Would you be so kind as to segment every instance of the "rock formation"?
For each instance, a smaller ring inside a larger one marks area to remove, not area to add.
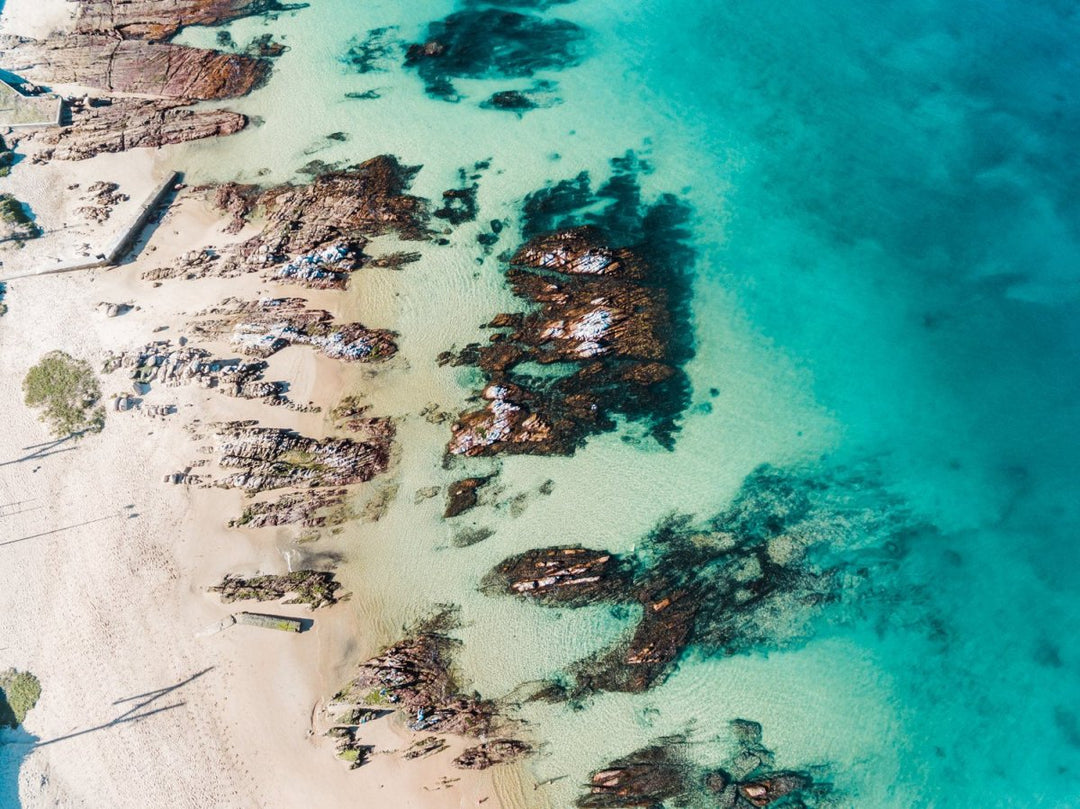
[[[140,147],[156,147],[198,139],[232,134],[241,130],[247,125],[247,116],[226,110],[194,108],[181,101],[153,99],[118,98],[101,100],[86,104],[80,101],[69,104],[71,118],[70,125],[62,128],[42,128],[21,137],[40,145],[44,148],[35,155],[35,159],[81,160],[105,152],[117,152]]]
[[[333,573],[310,570],[300,570],[281,575],[264,575],[247,578],[227,574],[222,582],[209,590],[219,593],[223,602],[230,603],[240,600],[268,601],[286,599],[285,604],[308,604],[312,609],[337,603],[336,591],[342,586],[335,581]]]
[[[264,59],[212,50],[137,39],[125,39],[113,31],[68,33],[43,41],[11,36],[0,37],[0,49],[5,52],[6,66],[38,82],[81,85],[108,93],[131,93],[170,99],[204,100],[233,98],[245,95],[268,79],[271,64]]]
[[[577,801],[577,806],[583,809],[612,809],[616,807],[657,807],[665,800],[682,795],[687,789],[684,762],[672,754],[666,746],[657,745],[642,749],[612,762],[606,767],[591,774],[588,793]]]
[[[532,749],[527,743],[514,739],[496,739],[467,749],[452,761],[453,765],[458,768],[479,770],[488,768],[495,765],[514,761],[529,753]]]
[[[306,491],[302,494],[286,494],[276,500],[252,503],[246,506],[240,518],[228,522],[230,527],[247,528],[254,529],[289,524],[296,524],[310,528],[322,527],[335,522],[335,516],[332,510],[344,509],[346,490],[342,489]]]
[[[357,677],[335,697],[336,703],[386,702],[406,715],[411,730],[468,735],[481,735],[491,732],[496,714],[494,702],[463,694],[451,671],[450,653],[455,643],[452,639],[436,631],[420,631],[386,649],[383,653],[360,665]]]
[[[668,293],[651,279],[651,269],[635,249],[609,247],[599,229],[585,227],[560,231],[531,239],[511,258],[507,278],[513,292],[534,306],[527,313],[498,315],[488,326],[500,329],[486,346],[472,345],[445,360],[479,366],[490,381],[480,394],[487,403],[480,409],[464,412],[453,426],[448,452],[470,456],[502,453],[571,454],[590,433],[612,428],[615,413],[631,415],[652,410],[674,378],[683,375],[669,346],[673,323]],[[533,380],[516,371],[522,363],[567,364],[574,370],[553,379]]]
[[[482,587],[489,595],[500,592],[529,598],[551,606],[580,606],[601,601],[617,601],[625,598],[629,583],[628,570],[613,554],[584,548],[580,546],[564,546],[531,550],[504,560],[484,580]]]
[[[685,737],[675,736],[657,740],[654,744],[618,759],[592,774],[587,793],[577,800],[577,806],[587,809],[614,809],[618,807],[656,807],[662,805],[716,806],[720,809],[751,809],[770,806],[811,807],[825,805],[831,788],[828,784],[818,783],[807,773],[787,771],[771,771],[765,765],[739,775],[730,769],[705,770],[685,756]],[[735,750],[732,760],[737,760],[746,750],[747,740],[739,738],[736,728]],[[772,753],[760,746],[760,735],[754,745],[762,751],[762,758],[771,762]],[[734,720],[733,726],[746,720]]]
[[[328,311],[305,308],[306,301],[301,298],[263,298],[255,301],[226,300],[220,305],[199,313],[200,320],[192,326],[194,333],[214,337],[229,333],[232,341],[243,353],[265,358],[292,344],[306,344],[315,347],[323,354],[333,359],[370,362],[389,358],[398,351],[391,331],[368,329],[359,323],[334,324],[332,315]]]
[[[250,422],[231,422],[217,426],[215,450],[218,464],[225,469],[238,469],[217,479],[217,486],[241,488],[252,493],[265,490],[288,487],[342,486],[367,481],[385,470],[389,464],[393,429],[389,422],[379,422],[364,441],[342,438],[313,439],[298,434],[291,430],[253,426]]]
[[[444,511],[444,518],[452,518],[460,515],[476,506],[478,499],[478,490],[489,481],[491,477],[471,477],[453,482],[448,486],[446,507]]]

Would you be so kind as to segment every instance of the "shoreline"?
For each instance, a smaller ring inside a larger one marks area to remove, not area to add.
[[[46,742],[25,760],[20,778],[27,808],[58,798],[91,805],[106,794],[114,807],[146,805],[149,783],[163,804],[205,806],[213,795],[233,795],[224,805],[287,807],[317,795],[319,805],[336,805],[393,784],[408,806],[424,807],[471,805],[494,790],[489,775],[451,770],[439,759],[404,765],[393,756],[379,756],[358,772],[350,773],[324,740],[309,739],[310,715],[358,663],[357,644],[374,652],[379,642],[345,603],[313,614],[297,607],[266,605],[272,611],[316,620],[313,629],[296,638],[241,626],[202,639],[197,636],[232,611],[205,592],[227,572],[284,572],[287,563],[268,536],[222,527],[221,514],[240,513],[242,498],[237,492],[161,486],[161,476],[190,462],[194,448],[175,415],[163,422],[134,413],[110,413],[105,431],[59,453],[0,466],[0,498],[4,503],[31,500],[35,509],[5,519],[5,532],[15,532],[0,581],[0,626],[14,664],[33,670],[43,681],[44,696],[25,728]],[[47,344],[100,363],[102,352],[166,322],[173,338],[182,331],[179,314],[165,312],[170,304],[215,300],[253,283],[247,278],[188,283],[168,295],[137,294],[142,258],[116,269],[24,279],[9,287],[0,376],[17,380]],[[183,420],[250,417],[307,431],[323,418],[226,398],[200,389],[170,388],[165,393],[179,402]],[[4,386],[3,407],[11,416],[5,455],[47,442],[46,430],[23,405],[17,384]],[[313,352],[299,348],[277,365],[309,380],[298,393],[330,407],[338,397],[333,378],[324,379]],[[372,742],[380,749],[401,747],[410,737],[388,719],[373,727]],[[91,309],[93,298],[134,300],[141,308],[111,320]],[[156,689],[172,689],[129,716],[113,705]],[[444,794],[425,790],[447,774],[461,780]],[[120,375],[102,377],[106,399],[124,384]],[[135,759],[143,770],[138,785],[122,775]],[[173,755],[188,759],[182,775],[171,763]],[[309,775],[300,780],[290,776],[299,765]],[[183,751],[202,749],[194,762]],[[26,574],[48,568],[48,578]],[[184,231],[176,217],[169,224]]]

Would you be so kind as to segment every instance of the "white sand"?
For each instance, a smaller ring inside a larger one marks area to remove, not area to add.
[[[204,589],[227,572],[284,572],[286,563],[272,531],[246,533],[222,527],[242,506],[238,493],[163,485],[161,478],[200,457],[184,423],[246,417],[318,431],[324,418],[236,400],[194,387],[154,388],[145,403],[177,403],[180,412],[164,421],[110,411],[104,433],[47,449],[48,431],[22,403],[19,381],[44,352],[59,348],[99,366],[105,353],[183,334],[181,312],[192,312],[230,295],[251,294],[259,285],[257,278],[166,283],[155,289],[138,274],[209,240],[221,246],[225,238],[203,208],[189,199],[167,217],[137,261],[118,269],[26,278],[8,284],[8,314],[0,318],[0,409],[5,416],[0,443],[0,668],[14,665],[40,676],[44,694],[25,725],[41,741],[22,765],[20,791],[24,807],[265,807],[459,807],[519,803],[526,792],[512,767],[493,777],[449,768],[451,752],[414,762],[380,752],[371,764],[352,772],[334,756],[331,742],[310,732],[318,706],[345,682],[353,665],[375,651],[376,638],[348,602],[312,614],[301,608],[267,604],[268,611],[315,618],[314,629],[298,636],[238,626],[211,635],[205,631],[232,611]],[[45,167],[17,167],[15,193],[31,201],[47,229],[76,208],[66,184],[117,179],[135,206],[154,181],[151,156],[137,153]],[[40,268],[78,241],[104,241],[127,216],[119,209],[105,226],[60,229],[20,251],[3,251],[0,276]],[[297,399],[317,398],[335,378],[334,363],[297,348],[275,359],[275,374],[290,379]],[[406,746],[413,738],[389,719],[365,727],[364,739],[381,751]],[[98,301],[133,301],[141,307],[113,320],[94,310]],[[106,398],[128,387],[119,373],[101,377]]]

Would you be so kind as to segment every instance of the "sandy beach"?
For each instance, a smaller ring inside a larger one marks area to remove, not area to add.
[[[180,425],[191,420],[254,417],[282,426],[321,427],[321,415],[266,411],[262,406],[190,387],[154,391],[146,400],[176,403],[180,413],[163,420],[132,413],[111,413],[104,433],[57,444],[22,402],[19,385],[7,381],[0,389],[6,420],[0,481],[3,563],[0,567],[0,634],[5,639],[4,662],[37,673],[46,695],[25,727],[40,740],[23,765],[21,793],[25,806],[253,806],[342,805],[378,799],[381,789],[394,788],[394,805],[425,807],[473,806],[496,795],[491,777],[445,769],[444,759],[410,762],[379,754],[361,771],[351,772],[311,730],[314,711],[348,676],[349,666],[378,647],[347,602],[312,616],[305,608],[274,607],[275,612],[316,618],[313,629],[296,637],[239,626],[213,634],[214,625],[232,611],[205,590],[225,573],[284,572],[288,563],[274,543],[223,527],[223,514],[240,512],[238,493],[164,486],[161,478],[190,464],[196,446]],[[119,268],[30,278],[8,285],[9,312],[0,323],[0,378],[18,381],[43,350],[60,349],[99,365],[106,350],[136,345],[157,326],[168,324],[167,338],[181,335],[182,312],[256,284],[254,279],[197,282],[154,291],[137,277],[146,264],[142,259]],[[313,352],[294,348],[275,365],[300,382],[293,395],[332,402],[337,393],[323,388]],[[157,260],[181,234],[183,245],[209,225],[203,210],[171,217],[159,228],[145,255]],[[384,721],[364,737],[380,751],[409,744],[409,734]],[[51,248],[48,237],[22,250],[15,267],[40,265]],[[112,320],[94,309],[98,301],[135,301],[139,308]],[[103,378],[105,398],[128,387],[120,374]],[[107,170],[89,161],[77,167],[88,176]]]
[[[72,163],[18,166],[4,187],[31,206],[45,235],[0,255],[9,311],[0,321],[0,409],[6,416],[0,452],[0,666],[30,670],[39,677],[45,695],[24,726],[36,739],[21,767],[19,797],[24,807],[271,807],[371,805],[414,807],[499,806],[498,794],[521,790],[518,772],[504,768],[499,777],[449,768],[449,756],[465,745],[451,740],[451,753],[408,762],[393,753],[416,740],[395,717],[365,727],[362,740],[376,752],[358,772],[336,759],[319,717],[320,706],[349,678],[351,669],[384,643],[348,601],[313,614],[303,606],[267,606],[275,613],[315,619],[312,628],[298,636],[239,626],[217,631],[219,622],[237,609],[206,590],[226,573],[283,573],[304,555],[293,546],[286,555],[275,531],[249,532],[225,528],[226,516],[242,511],[239,492],[164,485],[162,477],[190,466],[198,446],[185,425],[246,418],[320,437],[327,431],[326,417],[229,397],[194,386],[153,389],[142,404],[175,404],[176,414],[156,419],[137,411],[112,412],[111,397],[131,390],[126,373],[102,376],[103,399],[111,407],[103,433],[59,442],[23,403],[19,381],[43,353],[59,348],[99,369],[107,352],[136,348],[152,339],[180,340],[189,314],[229,296],[253,297],[270,292],[257,276],[152,285],[139,275],[201,245],[226,245],[230,239],[200,195],[182,192],[161,223],[147,229],[136,258],[116,268],[43,275],[60,264],[91,257],[129,222],[150,190],[172,169],[167,151],[136,150]],[[338,363],[298,346],[271,359],[271,374],[289,382],[291,398],[331,408],[340,397]],[[128,199],[116,205],[107,221],[95,225],[77,213],[83,191],[97,181],[115,182]],[[48,19],[28,3],[6,3],[2,14],[7,30],[30,34],[60,23],[65,2]],[[121,317],[107,318],[98,302],[121,302],[134,307]],[[308,296],[321,307],[342,306],[337,297],[315,292]],[[236,355],[235,348],[220,344],[222,356]]]

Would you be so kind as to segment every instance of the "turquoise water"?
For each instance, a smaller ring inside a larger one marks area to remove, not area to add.
[[[452,77],[452,92],[405,66],[397,41],[421,41],[428,23],[484,3],[327,0],[271,22],[250,19],[230,26],[238,43],[269,29],[291,46],[267,87],[233,106],[263,117],[264,124],[234,138],[184,147],[176,159],[196,179],[285,179],[311,159],[355,161],[385,150],[423,167],[414,190],[431,198],[451,185],[458,167],[492,159],[480,182],[478,219],[403,273],[358,282],[369,325],[398,328],[410,370],[391,372],[370,392],[379,412],[412,413],[430,400],[460,407],[474,378],[433,364],[437,351],[480,337],[477,325],[508,305],[496,254],[515,245],[525,195],[586,170],[597,183],[608,177],[611,159],[634,149],[652,168],[639,176],[647,202],[669,191],[690,205],[694,263],[692,398],[670,453],[633,428],[596,438],[572,459],[506,459],[500,467],[504,498],[467,519],[496,533],[468,549],[453,547],[454,528],[410,502],[413,488],[454,478],[438,468],[447,431],[415,420],[402,428],[401,497],[381,523],[356,529],[354,591],[372,615],[415,615],[439,600],[462,603],[463,670],[484,694],[509,693],[524,681],[552,676],[624,632],[630,617],[596,609],[560,612],[479,596],[474,585],[501,558],[530,547],[573,541],[628,552],[670,511],[706,520],[726,508],[754,467],[766,462],[826,478],[858,475],[866,513],[902,514],[907,540],[884,549],[872,566],[868,587],[786,638],[729,656],[693,648],[666,682],[644,695],[599,694],[580,708],[532,705],[522,710],[543,746],[531,766],[547,797],[555,807],[568,806],[588,772],[666,733],[687,732],[702,763],[720,763],[728,719],[760,720],[779,766],[825,765],[842,805],[869,807],[1079,806],[1080,798],[1080,479],[1075,452],[1080,443],[1080,218],[1076,209],[1080,19],[1073,5],[1053,2],[753,3],[666,0],[504,4],[563,24],[543,29],[526,54],[511,47],[515,75]],[[346,56],[372,29],[390,26],[371,71],[359,73]],[[541,107],[518,114],[480,106],[492,93],[509,89],[533,92]],[[473,239],[492,218],[508,222],[498,245],[486,258]],[[556,488],[516,516],[506,503],[550,477]],[[191,29],[185,40],[210,45],[216,31]],[[389,641],[400,623],[384,617],[380,630]]]

